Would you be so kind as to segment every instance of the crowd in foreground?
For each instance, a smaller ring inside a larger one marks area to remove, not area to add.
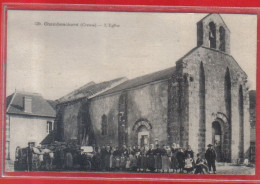
[[[94,147],[91,153],[83,153],[82,150],[73,148],[71,146],[65,147],[56,147],[55,149],[39,148],[37,149],[29,145],[24,152],[26,156],[25,162],[26,166],[24,169],[30,171],[40,171],[44,170],[49,171],[63,171],[80,170],[85,171],[108,172],[147,172],[170,173],[183,173],[206,174],[211,173],[211,169],[213,169],[213,173],[216,173],[216,165],[215,167],[216,154],[211,144],[208,145],[208,150],[204,153],[199,153],[195,155],[190,145],[185,150],[175,143],[170,146],[164,144],[163,146],[150,144],[149,147],[132,146],[127,147],[123,144],[122,148],[114,147],[109,145],[100,147]]]
[[[129,147],[124,146],[120,149],[108,146],[96,149],[96,153],[93,158],[93,167],[95,170],[108,171],[116,171],[118,170],[123,171],[146,172],[156,172],[167,173],[171,172],[176,173],[196,173],[194,174],[210,173],[213,167],[213,173],[216,173],[216,165],[215,167],[216,154],[211,144],[208,145],[208,150],[204,153],[196,155],[196,159],[193,151],[189,145],[185,150],[174,143],[171,147],[164,144],[161,148],[158,144],[154,147],[152,143],[149,148],[145,147],[135,147],[137,146]]]

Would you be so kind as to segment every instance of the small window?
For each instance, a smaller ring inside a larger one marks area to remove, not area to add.
[[[104,115],[102,117],[102,122],[101,127],[102,125],[101,130],[102,135],[107,135],[108,130],[107,129],[107,117],[108,116]]]
[[[50,121],[47,122],[46,133],[49,134],[53,129],[53,123]]]
[[[210,22],[209,25],[209,34],[210,48],[212,48],[216,49],[216,27],[214,23],[212,22]]]
[[[24,105],[23,103],[24,107],[24,112],[31,113],[32,113],[32,98],[27,96],[26,95],[23,99],[24,103],[23,101]]]
[[[220,38],[220,44],[219,49],[224,52],[225,52],[225,48],[226,50],[225,45],[226,47],[225,41],[226,37],[225,39],[225,30],[222,26],[219,28]]]

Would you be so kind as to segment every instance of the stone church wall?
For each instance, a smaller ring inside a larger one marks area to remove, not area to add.
[[[110,144],[112,146],[118,146],[118,113],[119,98],[120,94],[118,93],[106,96],[97,97],[93,99],[91,99],[90,109],[89,110],[91,122],[93,126],[94,134],[95,132],[96,141],[97,145],[103,146],[104,145]],[[102,135],[102,116],[106,114],[108,126],[107,127],[107,135]]]
[[[64,131],[62,137],[62,141],[68,141],[74,139],[74,140],[78,139],[78,123],[79,113],[81,105],[81,102],[76,102],[78,103],[75,103],[65,106],[62,114],[63,130]]]
[[[147,119],[152,126],[150,134],[150,143],[155,143],[156,139],[160,145],[168,143],[167,121],[168,91],[168,80],[164,81],[158,82],[141,87],[128,91],[128,123],[129,141],[130,145],[137,145],[137,132],[132,130],[135,123],[140,119]]]
[[[242,85],[244,97],[244,152],[247,152],[249,145],[249,135],[250,127],[248,105],[248,93],[246,83],[246,75],[237,64],[232,57],[225,54],[219,51],[213,51],[212,49],[200,48],[198,50],[184,59],[183,62],[187,64],[183,71],[184,73],[188,73],[189,79],[189,136],[189,143],[193,148],[196,153],[198,150],[198,136],[200,136],[199,127],[200,114],[199,99],[199,88],[200,64],[203,63],[205,74],[205,84],[206,92],[205,90],[206,106],[206,128],[205,145],[212,144],[212,123],[215,119],[215,116],[218,112],[227,114],[225,106],[224,87],[225,73],[228,66],[231,78],[231,97],[232,131],[231,135],[233,140],[224,140],[224,144],[231,144],[231,153],[225,153],[227,154],[231,154],[232,162],[238,158],[239,148],[239,108],[238,104],[239,100],[239,86]]]
[[[128,139],[127,141],[128,145],[137,145],[137,132],[133,130],[133,128],[136,122],[141,119],[147,119],[152,126],[150,134],[150,143],[155,143],[156,138],[159,144],[166,144],[168,139],[167,126],[167,121],[168,85],[168,80],[137,87],[133,89],[127,90],[127,129]],[[102,145],[109,144],[114,146],[118,146],[118,117],[119,99],[122,92],[109,95],[97,97],[91,100],[90,111],[90,115],[98,145]],[[107,115],[108,121],[108,135],[105,136],[101,134],[101,129],[102,115]]]

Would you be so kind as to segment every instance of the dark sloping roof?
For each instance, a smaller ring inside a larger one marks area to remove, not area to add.
[[[175,67],[172,67],[159,71],[149,74],[142,76],[129,80],[128,80],[121,84],[105,92],[100,94],[101,95],[105,95],[109,94],[123,90],[124,90],[147,84],[151,83],[152,82],[158,81],[166,79],[169,79],[175,72],[176,68]]]
[[[47,100],[47,101],[52,107],[52,108],[56,110],[56,105],[59,103],[55,100]]]
[[[7,97],[7,100],[10,101],[8,104],[6,112],[10,114],[15,114],[24,115],[37,116],[54,117],[56,116],[56,112],[52,107],[40,94],[34,93],[22,92],[18,92],[16,91],[15,93]],[[32,112],[25,112],[24,109],[24,97],[30,97],[32,100]],[[11,97],[11,101],[10,99]]]
[[[54,131],[51,131],[42,141],[40,144],[44,145],[52,143],[55,139],[55,136]]]
[[[10,95],[6,98],[6,109],[8,107],[14,95],[14,93]]]
[[[83,98],[87,98],[91,96],[95,95],[117,85],[122,83],[123,82],[127,80],[125,77],[120,77],[122,78],[119,78],[112,80],[99,83],[95,84],[97,83],[92,82],[91,85],[86,85],[78,89],[63,97],[57,100],[59,104],[60,103],[63,103],[72,101]]]
[[[125,90],[139,86],[147,84],[152,82],[170,78],[175,72],[176,71],[176,67],[170,67],[172,68],[167,68],[167,69],[156,72],[146,75],[129,80],[115,87],[100,94],[99,96],[106,95]],[[192,49],[186,54],[178,60],[176,61],[179,62],[181,61],[192,54],[196,52],[200,49],[205,49],[210,50],[214,52],[218,52],[224,54],[230,62],[234,62],[241,70],[245,75],[246,77],[247,75],[246,74],[239,65],[234,58],[230,55],[226,53],[213,49],[201,46],[200,46]]]

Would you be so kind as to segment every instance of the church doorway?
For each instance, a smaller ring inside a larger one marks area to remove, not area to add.
[[[213,145],[216,152],[216,158],[217,156],[216,160],[219,161],[217,162],[222,161],[222,156],[223,138],[223,134],[221,126],[221,123],[218,121],[214,121],[212,124],[212,145]]]
[[[138,146],[143,147],[148,146],[149,144],[149,139],[150,135],[149,132],[145,126],[142,126],[138,128]]]
[[[147,119],[139,119],[134,125],[132,130],[135,132],[135,140],[137,145],[141,147],[145,147],[149,145],[151,134],[151,133],[152,126]]]

